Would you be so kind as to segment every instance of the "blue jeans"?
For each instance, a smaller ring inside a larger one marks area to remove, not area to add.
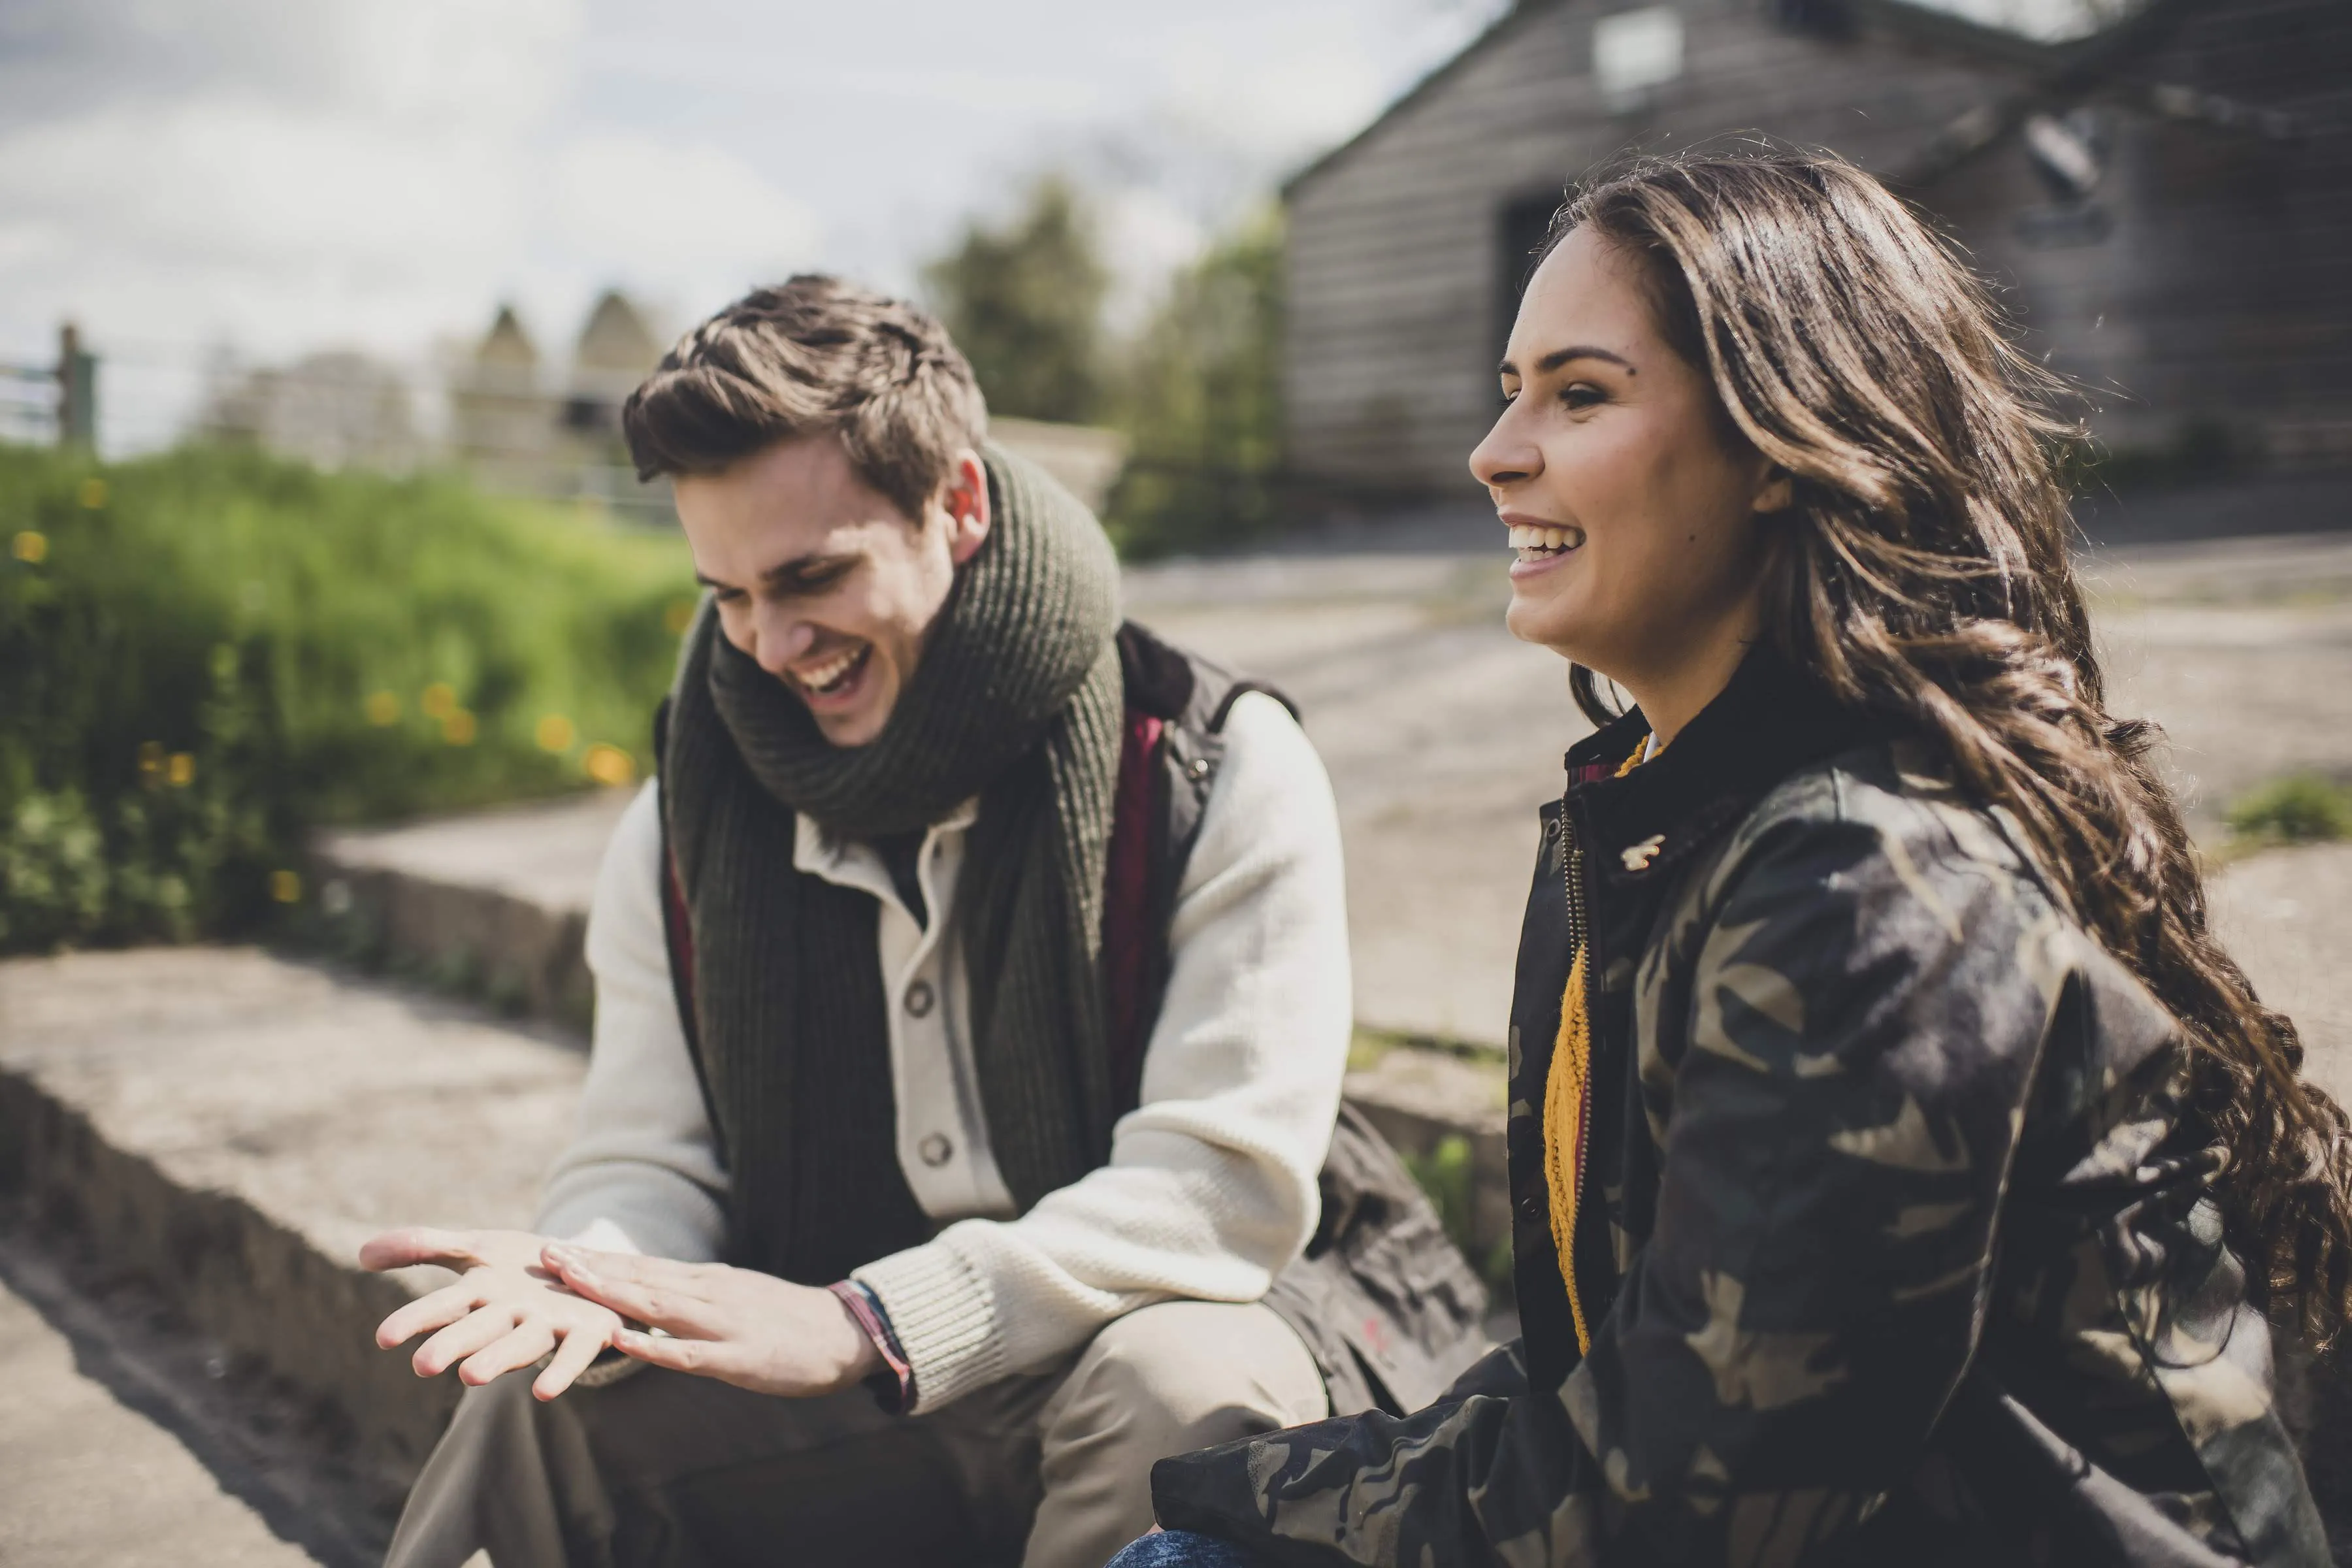
[[[1187,1531],[1171,1531],[1142,1537],[1121,1551],[1107,1568],[1253,1568],[1258,1561],[1240,1548],[1222,1541]]]

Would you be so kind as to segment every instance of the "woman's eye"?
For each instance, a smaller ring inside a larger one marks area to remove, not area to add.
[[[1570,384],[1560,395],[1564,405],[1571,409],[1588,408],[1606,401],[1606,395],[1602,390],[1589,384]]]

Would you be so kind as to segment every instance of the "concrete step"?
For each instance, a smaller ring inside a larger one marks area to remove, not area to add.
[[[452,1384],[413,1377],[404,1355],[374,1349],[372,1327],[403,1301],[449,1278],[437,1268],[376,1277],[355,1267],[361,1241],[396,1222],[499,1226],[528,1225],[543,1173],[566,1137],[585,1063],[574,1039],[548,1025],[501,1023],[477,1006],[250,949],[187,948],[73,954],[0,964],[0,1181],[43,1226],[84,1239],[121,1270],[147,1281],[228,1361],[287,1389],[342,1447],[352,1469],[397,1496],[436,1437],[456,1398]]]
[[[73,954],[0,963],[0,1194],[49,1233],[70,1238],[139,1282],[209,1347],[206,1354],[302,1411],[305,1429],[382,1513],[403,1493],[454,1405],[455,1385],[414,1378],[404,1353],[376,1351],[371,1332],[389,1310],[449,1278],[437,1268],[372,1276],[354,1264],[361,1241],[394,1223],[519,1227],[530,1223],[542,1175],[566,1139],[585,1063],[577,1035],[550,1022],[501,1019],[478,1004],[316,962],[247,948],[192,947]],[[1400,1047],[1349,1080],[1349,1091],[1408,1155],[1493,1188],[1460,1194],[1486,1253],[1508,1231],[1500,1205],[1501,1113],[1498,1068]]]

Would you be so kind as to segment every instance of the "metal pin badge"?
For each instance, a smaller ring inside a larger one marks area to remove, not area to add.
[[[1623,850],[1621,857],[1622,863],[1627,870],[1636,872],[1647,869],[1663,848],[1664,841],[1663,835],[1654,835],[1641,842]]]

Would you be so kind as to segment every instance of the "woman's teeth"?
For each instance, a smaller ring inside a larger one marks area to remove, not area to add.
[[[794,680],[812,694],[824,695],[841,683],[859,663],[867,650],[866,647],[861,646],[840,655],[822,665],[793,671]]]
[[[1562,552],[1580,545],[1584,540],[1583,531],[1577,528],[1559,528],[1523,524],[1511,526],[1508,531],[1509,545],[1520,552],[1524,560],[1531,554],[1540,555]]]

